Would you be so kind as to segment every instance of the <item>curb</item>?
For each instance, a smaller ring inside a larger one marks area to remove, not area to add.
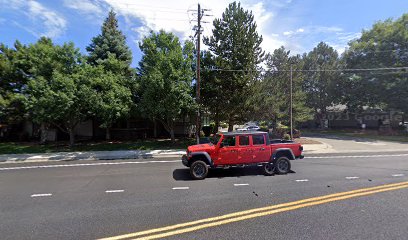
[[[180,158],[186,151],[171,151],[156,150],[152,151],[112,151],[90,152],[64,152],[48,154],[14,154],[0,155],[0,163],[18,163],[41,162],[47,162],[70,161],[99,160],[113,160],[136,159],[143,159],[166,158]]]

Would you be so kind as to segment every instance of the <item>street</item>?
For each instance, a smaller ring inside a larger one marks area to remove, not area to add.
[[[258,168],[219,170],[210,171],[208,179],[200,181],[190,181],[188,169],[183,167],[178,159],[154,159],[119,161],[78,161],[49,163],[0,164],[0,185],[1,239],[95,239],[116,236],[120,239],[128,239],[121,235],[134,233],[129,239],[143,237],[160,238],[165,237],[154,232],[141,236],[137,232],[189,222],[257,208],[277,205],[325,195],[380,186],[386,184],[403,183],[399,186],[364,195],[322,203],[248,217],[243,219],[224,222],[210,221],[210,226],[197,230],[188,226],[183,227],[186,231],[173,231],[167,238],[172,239],[300,239],[352,239],[405,239],[408,228],[406,221],[408,214],[407,190],[408,172],[408,152],[380,153],[323,154],[309,155],[304,159],[292,161],[293,174],[264,177]]]

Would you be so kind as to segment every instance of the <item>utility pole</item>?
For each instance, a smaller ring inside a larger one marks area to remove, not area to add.
[[[199,144],[201,128],[201,119],[200,98],[200,61],[201,55],[200,45],[201,43],[202,23],[207,23],[209,22],[202,21],[203,16],[213,16],[208,14],[204,14],[206,10],[207,11],[210,11],[210,9],[205,9],[201,8],[200,4],[198,4],[197,13],[197,19],[195,20],[190,20],[193,21],[197,21],[197,25],[192,29],[195,31],[195,36],[193,37],[197,37],[197,43],[196,41],[197,47],[196,52],[197,56],[196,69],[196,102],[198,107],[197,111],[196,128],[196,138],[197,144]],[[188,10],[188,12],[192,11],[194,10]],[[195,10],[193,14],[194,16],[195,14]]]
[[[200,103],[200,54],[200,45],[201,41],[200,37],[201,33],[201,25],[202,11],[200,5],[201,4],[198,4],[197,17],[197,33],[196,31],[197,37],[197,50],[196,77],[196,98],[198,110],[197,108],[196,130],[196,138],[197,144],[199,144],[201,128],[201,124]]]
[[[293,139],[293,67],[291,63],[290,68],[290,135],[292,141]]]

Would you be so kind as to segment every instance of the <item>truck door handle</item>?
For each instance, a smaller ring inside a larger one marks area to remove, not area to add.
[[[260,150],[265,150],[265,148],[260,148]]]

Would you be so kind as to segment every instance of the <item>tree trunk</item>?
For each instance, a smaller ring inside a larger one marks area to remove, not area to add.
[[[153,119],[154,129],[154,138],[157,138],[157,120],[155,119]]]
[[[228,132],[232,132],[233,130],[233,128],[234,124],[232,120],[231,119],[228,123]]]
[[[48,136],[47,128],[45,123],[41,123],[40,130],[40,144],[45,144],[47,140],[47,134]]]
[[[69,137],[70,147],[73,147],[75,142],[75,139],[74,128],[70,128],[72,129],[69,129]]]
[[[171,141],[174,145],[175,141],[174,129],[172,126],[170,130]]]
[[[214,133],[213,131],[214,134],[218,132],[219,127],[219,123],[220,123],[218,119],[215,121],[215,129],[213,129]]]
[[[107,141],[111,140],[111,131],[110,127],[107,127],[106,130],[106,139]]]

